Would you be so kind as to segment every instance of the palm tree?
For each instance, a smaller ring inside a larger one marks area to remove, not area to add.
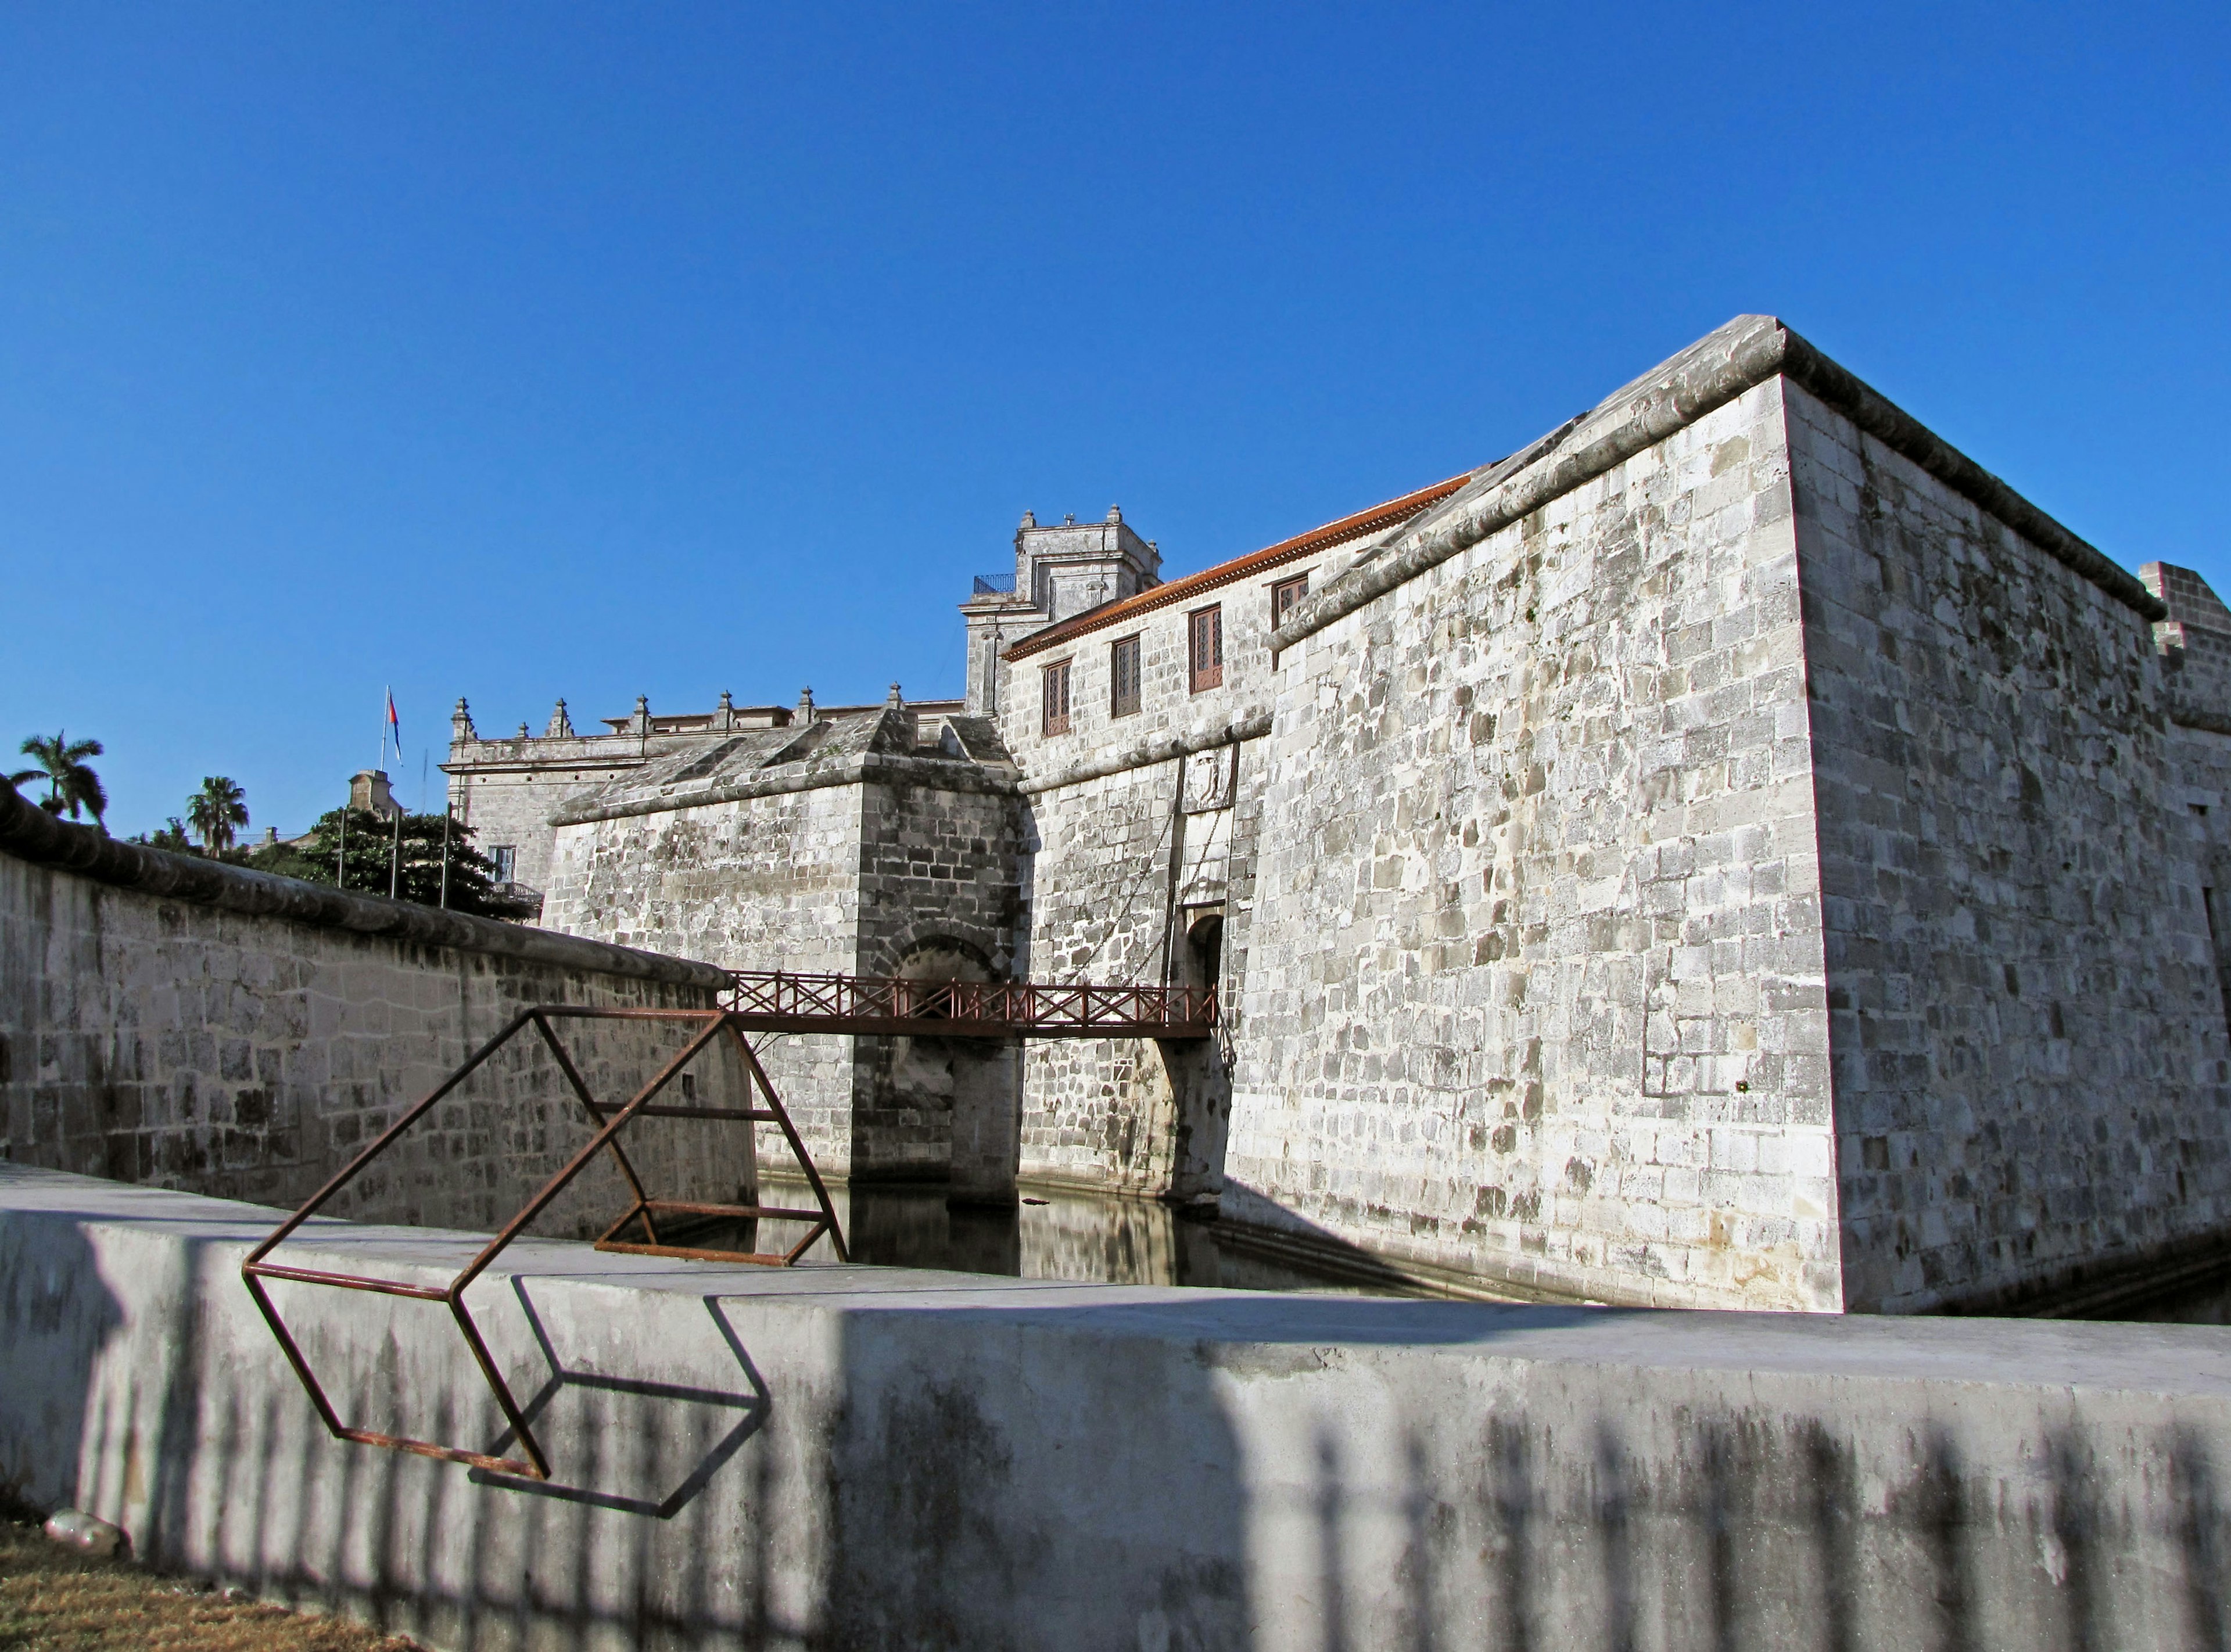
[[[96,739],[68,742],[63,731],[50,739],[36,735],[25,739],[20,752],[36,759],[39,765],[9,775],[10,783],[18,787],[43,781],[48,787],[48,794],[40,805],[57,817],[67,812],[72,819],[79,818],[81,810],[90,812],[97,824],[101,824],[108,799],[96,774],[85,759],[103,755],[103,745]]]
[[[212,854],[221,854],[233,845],[236,828],[247,825],[249,819],[242,789],[228,777],[205,777],[199,791],[189,798],[187,821],[201,836],[205,849]]]

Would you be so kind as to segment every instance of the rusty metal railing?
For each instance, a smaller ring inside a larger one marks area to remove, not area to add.
[[[549,1478],[549,1461],[493,1358],[464,1299],[464,1292],[600,1152],[610,1152],[633,1196],[631,1206],[595,1242],[598,1250],[773,1266],[792,1266],[825,1234],[839,1262],[849,1260],[838,1218],[813,1162],[734,1016],[721,1010],[631,1010],[539,1006],[523,1010],[424,1099],[409,1109],[249,1255],[242,1267],[243,1281],[327,1428],[338,1438],[536,1480]],[[531,1026],[539,1034],[594,1128],[593,1135],[448,1283],[438,1287],[277,1263],[266,1259],[333,1197],[514,1036]],[[523,1454],[523,1461],[344,1423],[265,1287],[269,1280],[320,1285],[445,1304]],[[813,1210],[665,1200],[650,1197],[618,1138],[636,1119],[655,1116],[773,1123],[780,1129],[817,1201]],[[697,1023],[700,1030],[640,1090],[615,1109],[593,1098],[552,1023],[582,1019],[624,1019]],[[661,1238],[657,1219],[674,1216],[802,1221],[809,1224],[805,1236],[784,1253],[741,1252],[670,1244]],[[764,1107],[721,1107],[658,1103],[656,1100],[696,1056],[725,1035],[731,1040]],[[619,1239],[630,1225],[640,1225],[641,1242]]]
[[[729,1010],[745,1025],[768,1031],[905,1034],[952,1037],[1150,1037],[1174,1040],[1212,1036],[1219,1011],[1212,988],[916,980],[775,971],[734,971]]]

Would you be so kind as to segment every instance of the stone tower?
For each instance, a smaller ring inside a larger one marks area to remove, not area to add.
[[[995,677],[999,649],[1031,631],[1160,584],[1158,547],[1141,539],[1123,520],[1120,507],[1112,506],[1103,521],[1079,524],[1072,515],[1057,525],[1039,526],[1032,512],[1025,512],[1014,538],[1013,574],[980,575],[962,610],[967,631],[967,706],[970,713],[996,717]]]

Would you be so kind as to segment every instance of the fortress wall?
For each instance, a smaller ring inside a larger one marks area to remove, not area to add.
[[[465,759],[482,766],[475,773],[450,775],[448,791],[460,820],[475,829],[476,847],[486,854],[504,844],[515,849],[514,880],[531,887],[546,892],[552,874],[554,832],[550,816],[563,803],[642,764],[643,746],[637,739],[605,737],[570,740],[541,737],[452,745],[450,763]]]
[[[708,960],[725,969],[854,974],[861,905],[862,797],[858,785],[837,784],[687,808],[621,816],[558,828],[542,922],[554,930]],[[761,1060],[820,1169],[843,1176],[852,1160],[853,1042],[845,1036],[786,1036],[760,1041]],[[760,1157],[768,1164],[787,1163],[790,1155],[773,1126],[761,1126]]]
[[[1226,745],[1039,791],[1030,800],[1026,894],[1031,918],[1029,969],[1032,981],[1160,984],[1165,977],[1165,945],[1177,948],[1168,965],[1177,982],[1202,986],[1187,948],[1187,911],[1224,907],[1225,981],[1232,981],[1232,941],[1245,922],[1233,893],[1244,894],[1254,813],[1232,805],[1232,763],[1255,760],[1247,744]],[[1023,1046],[1022,1177],[1029,1182],[1184,1197],[1218,1187],[1225,1100],[1223,1054],[1144,1039],[1040,1039]]]
[[[2222,793],[2221,737],[2163,727],[2163,676],[2147,618],[2064,566],[1800,388],[1788,391],[1820,823],[1846,1306],[1905,1310],[1999,1300],[2111,1272],[2231,1230],[2231,1049],[2201,894],[2205,844],[2222,823],[2189,809]]]
[[[728,969],[877,975],[908,972],[919,962],[938,974],[950,943],[980,965],[981,977],[1006,978],[1016,948],[1018,842],[1014,799],[1006,792],[859,778],[725,802],[630,814],[559,827],[544,921],[560,930],[707,958]],[[1011,1070],[1017,1058],[1012,1046],[838,1036],[777,1035],[764,1041],[761,1057],[821,1170],[834,1176],[941,1178],[950,1165],[956,1097],[995,1083],[1011,1115],[1013,1078],[975,1070],[986,1063]],[[761,1128],[760,1156],[771,1165],[788,1159],[775,1132]]]
[[[1017,864],[1020,849],[1015,799],[1006,793],[879,783],[863,787],[858,954],[861,974],[1002,979],[1012,978],[1019,912]],[[855,1040],[852,1173],[901,1179],[943,1178],[953,1170],[956,1130],[969,1151],[997,1162],[981,1175],[1012,1197],[1019,1053],[1013,1044],[980,1040],[863,1037]]]
[[[716,975],[702,967],[303,884],[101,839],[89,829],[51,823],[8,791],[0,799],[0,1159],[290,1206],[299,1204],[527,1004],[710,1008]],[[589,1139],[593,1129],[531,1030],[501,1054],[327,1207],[334,1215],[493,1229]],[[629,1136],[631,1156],[669,1197],[728,1199],[754,1178],[749,1139],[734,1128],[653,1120]],[[686,1042],[686,1029],[589,1021],[560,1026],[585,1081],[600,1100],[624,1100]],[[602,1228],[624,1208],[623,1184],[600,1162],[537,1229],[570,1235]],[[695,1068],[701,1094],[740,1092],[741,1075],[715,1053]],[[17,851],[74,861],[84,870],[22,858]]]
[[[1270,1226],[1313,1224],[1380,1251],[1536,1288],[1631,1302],[1834,1309],[1840,1298],[1827,1016],[1796,558],[1779,381],[1769,380],[1306,638],[1282,665],[1241,1011],[1225,1210]]]

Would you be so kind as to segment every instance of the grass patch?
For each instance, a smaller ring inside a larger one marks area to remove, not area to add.
[[[404,1652],[417,1644],[404,1637],[384,1635],[347,1620],[307,1616],[279,1606],[228,1596],[193,1581],[159,1575],[126,1560],[86,1558],[48,1539],[35,1522],[0,1519],[0,1649],[37,1649],[39,1652]]]

